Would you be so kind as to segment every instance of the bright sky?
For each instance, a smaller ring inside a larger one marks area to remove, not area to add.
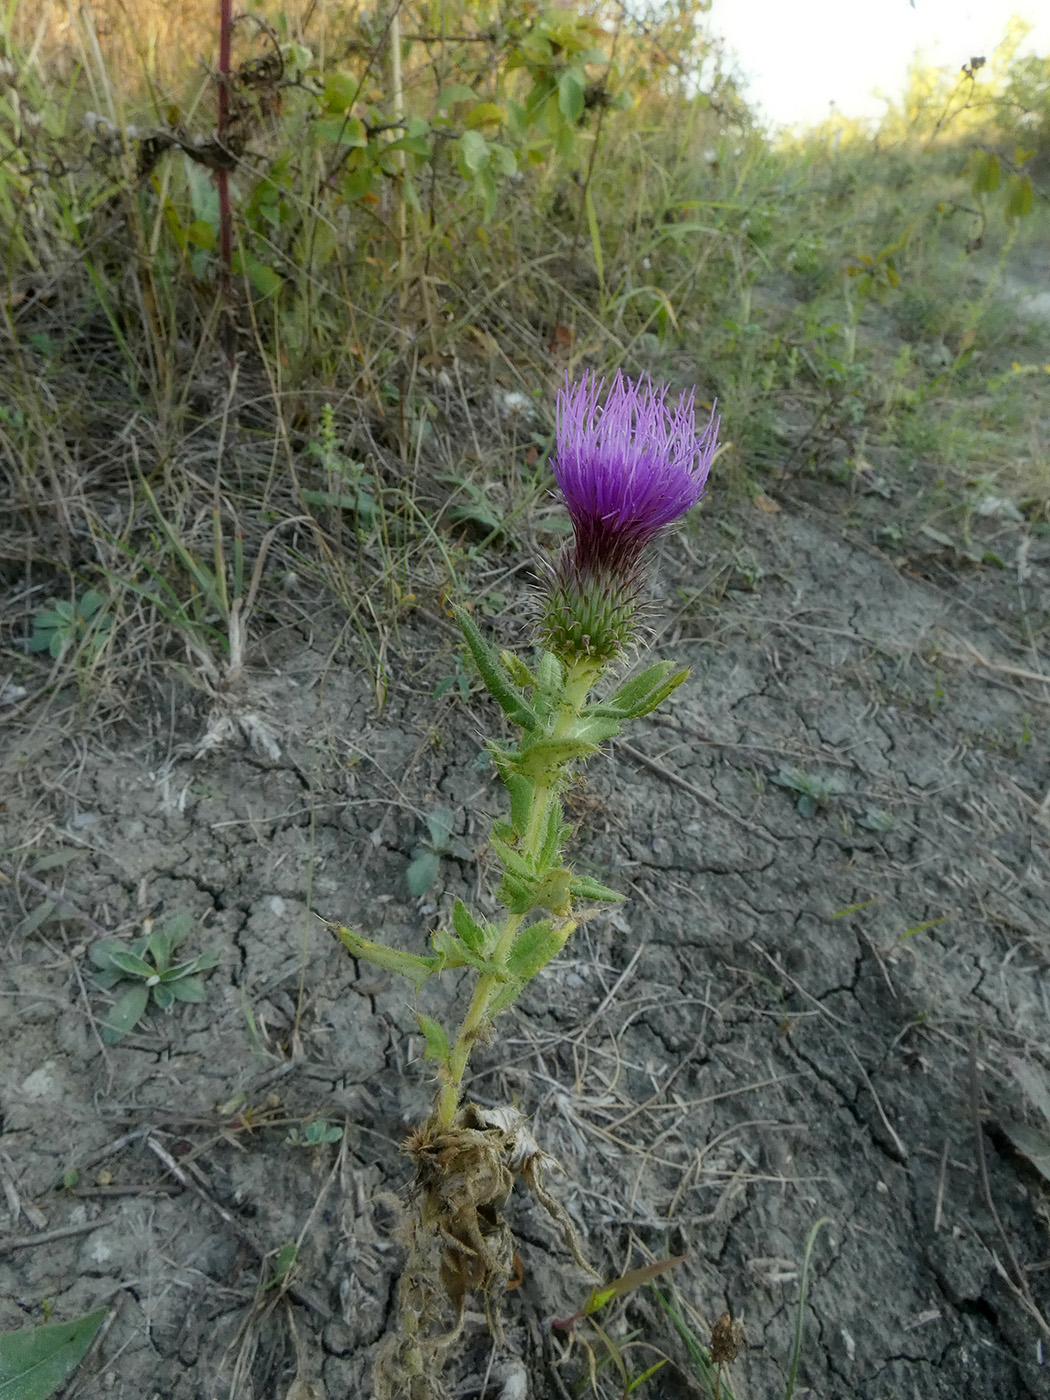
[[[874,5],[855,0],[713,0],[705,28],[724,39],[737,58],[738,71],[750,81],[747,91],[753,105],[774,125],[819,122],[828,116],[830,101],[846,116],[878,115],[885,109],[874,95],[876,88],[895,98],[902,92],[911,58],[919,50],[924,61],[957,70],[973,56],[990,56],[1004,36],[1009,19],[1016,14],[1036,25],[1021,51],[1050,53],[1050,4],[1045,0],[913,0],[879,0]]]

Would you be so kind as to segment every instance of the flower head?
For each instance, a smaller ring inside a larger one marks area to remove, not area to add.
[[[618,371],[602,404],[605,381],[588,372],[574,386],[567,383],[558,396],[554,473],[573,522],[574,546],[555,571],[548,592],[541,629],[549,647],[567,661],[589,656],[603,661],[614,658],[629,643],[642,580],[641,561],[646,545],[703,496],[717,442],[719,421],[713,413],[700,432],[694,420],[694,393],[683,394],[674,408],[667,406],[667,387],[647,379],[634,383]]]
[[[676,408],[668,408],[666,385],[654,386],[650,379],[633,383],[618,371],[603,404],[598,404],[605,383],[588,372],[574,386],[567,385],[559,392],[554,473],[573,521],[579,567],[612,570],[635,564],[646,544],[702,497],[717,444],[718,421],[713,412],[705,428],[698,434],[694,418],[694,392],[681,396]]]

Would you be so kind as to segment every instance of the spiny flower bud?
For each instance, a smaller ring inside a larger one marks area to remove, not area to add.
[[[719,422],[713,412],[702,432],[696,431],[693,393],[681,395],[676,409],[666,405],[667,387],[648,378],[635,384],[618,371],[603,404],[598,403],[606,382],[587,371],[575,385],[566,384],[558,395],[554,473],[573,522],[574,545],[557,565],[549,581],[540,625],[544,644],[564,660],[612,660],[629,645],[643,577],[642,558],[647,545],[702,497],[717,444]]]

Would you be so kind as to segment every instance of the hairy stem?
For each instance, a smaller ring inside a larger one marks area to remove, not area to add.
[[[481,974],[451,1053],[447,1072],[438,1094],[435,1113],[439,1126],[446,1129],[453,1124],[460,1101],[463,1079],[471,1049],[489,1023],[488,1010],[489,1002],[501,983],[495,975]],[[521,852],[528,859],[539,860],[548,828],[551,804],[564,780],[566,764],[556,764],[537,777]],[[589,692],[601,673],[601,667],[582,660],[570,668],[550,733],[552,739],[565,739],[571,734]],[[523,922],[524,915],[508,913],[491,959],[499,966],[505,963]],[[553,854],[551,866],[556,865],[560,858],[560,849]]]

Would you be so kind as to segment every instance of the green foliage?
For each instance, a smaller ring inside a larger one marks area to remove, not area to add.
[[[452,835],[456,815],[447,808],[435,808],[425,816],[428,835],[413,851],[413,857],[406,874],[406,880],[410,893],[417,897],[424,896],[433,886],[439,877],[442,859],[448,857],[467,859],[470,853],[465,843]]]
[[[842,793],[844,788],[840,780],[832,776],[824,777],[808,774],[801,769],[784,767],[771,777],[774,783],[797,794],[796,806],[803,816],[812,817],[822,807],[827,805],[833,797]]]
[[[127,943],[112,939],[101,940],[91,945],[90,956],[97,969],[93,981],[97,988],[108,991],[127,981],[132,983],[116,1000],[102,1024],[102,1034],[107,1043],[115,1044],[133,1029],[144,1015],[151,1000],[161,1010],[170,1011],[176,1002],[198,1003],[205,1001],[206,993],[202,975],[222,961],[219,949],[208,950],[191,958],[176,961],[176,951],[189,935],[193,925],[192,915],[181,914],[144,936]]]
[[[106,1318],[107,1308],[103,1308],[68,1323],[56,1323],[0,1334],[0,1400],[47,1400],[68,1380],[87,1352]]]
[[[113,615],[102,611],[105,600],[102,594],[90,588],[74,603],[67,600],[57,600],[50,609],[42,610],[34,616],[32,635],[27,643],[29,652],[48,652],[56,661],[71,650],[86,644],[89,651],[97,654],[105,644],[106,637],[113,624]]]
[[[290,1147],[315,1148],[341,1141],[344,1131],[341,1126],[319,1119],[305,1125],[302,1129],[293,1125],[289,1130],[284,1140],[285,1145]]]

